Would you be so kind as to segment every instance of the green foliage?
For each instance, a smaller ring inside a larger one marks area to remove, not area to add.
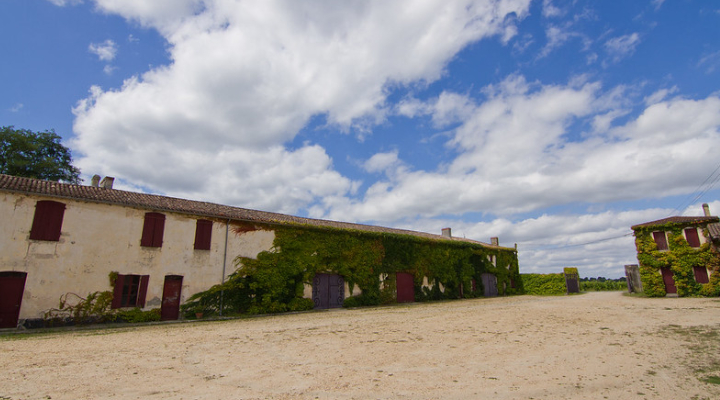
[[[61,137],[53,131],[35,132],[24,129],[16,129],[12,126],[0,127],[0,173],[17,176],[56,181],[64,181],[72,183],[80,183],[79,169],[72,165],[72,159],[69,149],[60,143]]]
[[[117,310],[114,314],[116,322],[139,323],[153,322],[161,320],[161,310],[158,308],[145,311],[139,308],[134,308],[130,309],[125,309]]]
[[[464,287],[463,297],[482,296],[481,274],[487,272],[497,276],[499,294],[523,293],[515,251],[489,248],[469,242],[425,239],[413,236],[308,226],[273,226],[275,237],[272,250],[258,253],[257,258],[238,257],[235,261],[238,267],[225,283],[193,295],[181,308],[188,317],[199,308],[211,314],[220,313],[220,293],[223,293],[222,314],[227,315],[241,313],[268,313],[311,308],[313,304],[302,299],[305,285],[310,284],[317,273],[332,273],[342,275],[353,292],[358,288],[361,293],[346,298],[344,306],[351,307],[393,303],[396,297],[395,272],[407,272],[414,276],[416,301],[460,297],[460,286]],[[430,288],[421,287],[425,278],[432,284]],[[471,291],[473,279],[478,283],[476,291]],[[496,259],[496,266],[488,261],[488,255]]]
[[[620,291],[627,290],[627,285],[626,281],[612,280],[599,281],[598,279],[593,281],[580,281],[580,287],[581,291]]]
[[[537,295],[565,295],[567,292],[564,274],[559,273],[555,274],[521,274],[524,288],[526,294]]]
[[[114,316],[110,309],[112,301],[112,293],[108,291],[90,293],[84,298],[74,293],[66,293],[60,297],[58,308],[50,309],[44,313],[43,319],[49,322],[49,325],[58,324],[62,321],[71,320],[77,324],[105,322],[114,320]]]
[[[650,297],[661,297],[666,295],[665,285],[661,273],[661,268],[671,268],[678,296],[716,296],[720,294],[720,278],[717,273],[720,268],[720,255],[711,251],[709,243],[705,243],[699,248],[692,248],[685,239],[682,233],[684,226],[676,224],[664,224],[666,225],[639,228],[635,232],[640,274],[643,287],[643,293]],[[700,284],[695,281],[694,266],[709,267],[713,272],[709,284]],[[657,250],[657,246],[652,237],[652,231],[668,231],[668,250],[662,251]]]

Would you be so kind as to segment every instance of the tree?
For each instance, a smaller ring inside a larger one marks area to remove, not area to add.
[[[0,173],[10,175],[55,181],[64,181],[72,183],[80,183],[81,179],[79,178],[80,170],[72,165],[71,151],[60,143],[61,137],[53,131],[35,132],[24,129],[16,129],[12,126],[0,127]]]

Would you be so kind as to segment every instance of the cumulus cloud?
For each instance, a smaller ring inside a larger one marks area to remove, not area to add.
[[[294,213],[319,199],[341,198],[359,186],[333,170],[332,160],[320,146],[309,144],[294,150],[284,148],[315,115],[325,115],[328,125],[347,131],[382,122],[388,113],[388,87],[433,82],[441,77],[448,62],[468,44],[493,36],[504,39],[513,25],[527,13],[530,0],[514,0],[399,2],[306,2],[284,1],[247,2],[175,0],[96,0],[98,10],[119,15],[159,31],[168,40],[171,63],[127,79],[120,88],[108,90],[96,88],[75,107],[74,142],[78,166],[89,173],[109,174],[171,194]],[[446,111],[446,121],[459,116],[451,110]]]
[[[614,202],[687,193],[707,174],[706,167],[717,163],[713,149],[720,148],[720,98],[714,97],[698,100],[675,98],[655,103],[621,125],[613,125],[611,121],[628,113],[619,99],[624,91],[616,88],[604,91],[599,83],[579,80],[564,86],[527,82],[523,76],[515,75],[485,89],[488,99],[477,105],[454,133],[448,144],[459,153],[450,163],[436,170],[404,171],[370,186],[363,199],[335,205],[327,215],[364,221],[392,221],[400,219],[424,218],[480,212],[499,216],[536,211],[561,204]],[[584,122],[595,128],[582,135],[570,131],[569,127]]]
[[[633,54],[636,48],[640,43],[640,35],[637,33],[630,34],[612,38],[606,41],[604,45],[605,49],[613,61],[613,62],[617,62]]]
[[[108,39],[101,43],[91,43],[88,48],[90,52],[98,56],[99,60],[108,62],[113,60],[117,53],[117,46],[115,42],[109,39]]]

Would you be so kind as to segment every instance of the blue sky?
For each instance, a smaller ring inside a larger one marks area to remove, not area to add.
[[[521,272],[559,272],[565,266],[579,267],[582,276],[622,277],[623,265],[637,262],[629,226],[675,214],[700,215],[703,201],[717,214],[720,207],[720,5],[714,1],[685,0],[613,2],[594,0],[363,1],[99,0],[5,0],[0,3],[0,50],[6,60],[0,66],[0,124],[35,130],[53,129],[62,136],[87,181],[94,174],[116,176],[116,187],[291,214],[436,232],[452,226],[453,234],[486,242],[496,235],[506,247],[518,243]]]

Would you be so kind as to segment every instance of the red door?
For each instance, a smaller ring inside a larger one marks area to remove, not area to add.
[[[177,320],[179,316],[180,299],[183,277],[175,275],[169,275],[165,277],[162,302],[161,307],[161,320]]]
[[[6,272],[0,272],[0,328],[16,328],[17,326],[27,273],[22,272],[8,271]]]
[[[666,293],[670,293],[673,294],[678,292],[674,283],[674,279],[672,270],[669,268],[661,268],[661,271],[663,279],[665,285]]]
[[[414,278],[412,274],[399,272],[396,275],[397,303],[414,302]]]

